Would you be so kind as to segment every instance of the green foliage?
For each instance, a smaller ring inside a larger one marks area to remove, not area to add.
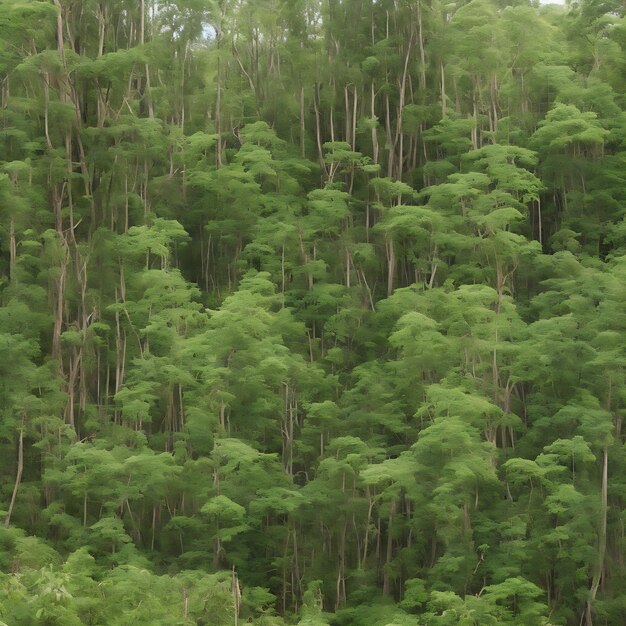
[[[624,4],[583,0],[563,6],[489,0],[449,3],[414,0],[183,0],[160,2],[3,0],[0,4],[0,612],[0,624],[78,624],[418,626],[435,625],[616,626],[624,623],[626,471],[623,416],[626,399],[626,250],[625,47]]]

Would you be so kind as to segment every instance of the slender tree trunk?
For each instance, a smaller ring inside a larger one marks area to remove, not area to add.
[[[597,564],[592,583],[586,607],[586,626],[593,626],[593,607],[601,581],[604,575],[607,537],[608,490],[608,446],[605,444],[603,452],[602,479],[601,490],[601,515],[598,546]]]
[[[372,127],[371,131],[372,143],[372,160],[374,164],[378,164],[379,154],[378,135],[378,131],[374,124],[374,120],[376,119],[375,110],[375,89],[373,81],[371,87],[371,113]]]
[[[15,221],[12,215],[10,219],[9,230],[9,251],[10,255],[9,264],[9,277],[11,281],[15,280],[15,267],[17,255],[17,248],[15,230]]]
[[[358,103],[358,91],[356,86],[353,91],[353,100],[352,123],[352,140],[351,147],[354,152],[356,149],[356,129],[357,125]]]
[[[234,626],[238,626],[238,622],[239,614],[241,606],[241,589],[239,583],[238,577],[236,573],[235,567],[233,564],[232,571],[232,586],[231,584],[233,598],[234,620]]]
[[[23,456],[24,448],[23,444],[24,430],[24,424],[23,421],[19,432],[18,447],[18,453],[16,477],[13,490],[12,495],[7,514],[4,521],[4,527],[8,528],[10,524],[19,489],[21,483],[24,465],[24,454]]]
[[[540,245],[543,245],[542,222],[542,216],[541,199],[539,196],[537,199],[537,211],[538,233],[538,238]]]
[[[395,160],[395,142],[392,134],[391,123],[390,108],[389,95],[385,93],[385,126],[386,132],[387,154],[388,158],[387,163],[387,176],[392,179]]]
[[[402,131],[402,117],[405,104],[405,99],[408,71],[408,67],[413,47],[414,36],[414,32],[411,33],[405,56],[402,76],[399,93],[399,102],[397,111],[396,130],[396,135],[394,141],[394,149],[398,145],[397,163],[396,168],[396,179],[401,180],[403,175],[404,151],[403,142],[404,144],[404,135]]]
[[[446,92],[445,81],[445,71],[443,61],[440,61],[440,78],[441,100],[442,114],[442,118],[446,118],[447,114]]]
[[[306,154],[305,145],[305,135],[306,131],[305,126],[305,103],[304,86],[302,86],[300,90],[300,126],[301,134],[300,138],[301,152],[301,157],[305,158]]]
[[[346,600],[345,572],[346,546],[346,540],[348,521],[347,514],[344,514],[344,523],[339,543],[339,564],[336,585],[336,595],[335,610],[337,610],[345,604]]]
[[[325,177],[327,177],[328,173],[324,159],[320,117],[319,102],[319,84],[316,84],[316,92],[314,98],[314,106],[316,125],[316,140],[318,151],[318,158],[320,165]]]
[[[365,564],[367,559],[368,553],[368,545],[370,527],[371,523],[374,500],[369,490],[369,486],[367,487],[368,505],[368,511],[366,520],[366,524],[365,535],[363,543],[363,550],[362,563]]]
[[[419,84],[420,90],[424,91],[426,88],[426,68],[425,53],[423,33],[422,15],[421,6],[421,1],[418,1],[417,6],[418,39],[420,58],[420,63]],[[424,96],[422,93],[422,100]]]
[[[474,126],[472,129],[472,145],[475,150],[479,148],[479,141],[478,118],[478,102],[479,86],[475,82],[472,99],[473,114],[474,122]]]
[[[388,235],[386,238],[387,264],[388,264],[387,283],[387,295],[391,295],[393,291],[395,273],[396,269],[396,259],[393,239]]]
[[[388,521],[386,554],[385,559],[385,565],[383,569],[383,595],[389,595],[391,591],[391,583],[388,568],[391,562],[393,554],[393,546],[392,529],[396,506],[395,499],[391,501]]]
[[[344,103],[345,109],[344,113],[345,133],[345,141],[352,146],[353,144],[353,139],[351,135],[352,128],[352,124],[351,115],[352,117],[349,89],[348,84],[344,84]]]
[[[222,157],[223,145],[221,119],[222,115],[221,109],[222,83],[221,51],[222,35],[221,28],[218,28],[216,35],[217,65],[216,105],[215,118],[215,126],[217,138],[216,147],[216,162],[218,167],[222,167]]]

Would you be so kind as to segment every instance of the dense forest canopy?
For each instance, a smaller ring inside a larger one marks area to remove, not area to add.
[[[623,419],[626,402],[626,36],[623,1],[583,0],[562,6],[516,0],[0,0],[0,622],[5,625],[123,625],[480,626],[620,626],[626,611],[626,457]]]

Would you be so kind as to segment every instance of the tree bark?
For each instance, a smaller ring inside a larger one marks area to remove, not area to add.
[[[593,604],[596,598],[599,587],[604,574],[607,536],[608,489],[608,446],[605,444],[603,452],[603,462],[601,492],[601,517],[599,533],[597,567],[593,579],[586,607],[586,626],[593,626]]]
[[[19,436],[18,445],[18,458],[16,476],[14,487],[8,511],[4,521],[4,529],[9,527],[15,504],[22,478],[24,464],[23,451],[23,444],[24,424],[22,423]]]

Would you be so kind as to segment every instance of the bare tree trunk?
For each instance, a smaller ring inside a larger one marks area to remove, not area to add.
[[[302,85],[300,92],[300,125],[301,135],[300,139],[301,147],[301,155],[304,159],[306,154],[305,147],[305,105],[304,88]]]
[[[378,137],[377,128],[373,126],[376,117],[375,112],[375,91],[374,84],[372,81],[371,88],[371,111],[372,127],[371,132],[373,149],[372,156],[372,160],[374,164],[378,164],[379,152]]]
[[[63,324],[63,312],[65,296],[65,291],[67,274],[68,254],[67,244],[64,238],[60,235],[59,243],[62,248],[63,254],[62,263],[56,283],[56,292],[55,311],[53,327],[52,350],[52,356],[59,361],[60,369],[63,370],[62,356],[61,351],[61,335]]]
[[[154,109],[152,100],[150,74],[148,62],[145,65],[145,73],[146,77],[144,95],[148,108],[148,114],[150,118],[154,118]],[[141,0],[140,7],[141,14],[140,17],[140,43],[142,46],[145,42],[145,0]]]
[[[492,77],[490,93],[491,97],[491,109],[493,117],[493,132],[497,131],[498,127],[498,107],[497,103],[498,99],[498,88],[497,77],[495,72]],[[495,141],[495,138],[492,140]]]
[[[426,86],[426,69],[425,54],[422,19],[421,5],[421,1],[418,1],[417,6],[418,37],[419,50],[420,54],[420,63],[419,84],[420,90],[425,90]]]
[[[387,164],[387,175],[390,179],[393,175],[395,151],[395,142],[391,132],[390,110],[389,95],[385,93],[385,122],[387,150],[388,159]]]
[[[316,124],[316,139],[318,151],[318,157],[322,171],[324,172],[324,176],[327,177],[328,173],[324,159],[322,139],[321,131],[321,127],[319,105],[319,84],[316,84],[316,92],[314,98],[314,105]]]
[[[541,198],[539,196],[537,199],[537,211],[538,233],[538,238],[540,245],[543,245],[542,220]]]
[[[392,531],[393,519],[396,509],[396,504],[395,499],[391,501],[389,515],[387,533],[387,541],[385,563],[383,574],[383,594],[389,595],[391,591],[390,577],[389,576],[388,567],[391,562],[393,553],[393,544]]]
[[[336,594],[335,611],[345,604],[346,600],[345,571],[345,551],[347,529],[348,523],[347,514],[344,514],[344,523],[339,544],[339,564],[336,585]]]
[[[356,130],[357,124],[358,102],[358,91],[355,86],[353,94],[353,102],[352,125],[352,142],[351,147],[354,152],[356,148]]]
[[[364,536],[362,562],[365,564],[368,554],[368,546],[370,526],[372,517],[372,513],[374,504],[374,500],[369,490],[369,486],[367,487],[368,505],[368,510],[366,522],[365,537]]]
[[[221,28],[217,30],[216,37],[217,59],[217,91],[216,100],[215,123],[217,137],[216,152],[216,162],[218,167],[222,167],[222,155],[223,147],[222,143],[221,112],[221,82],[222,78],[221,73],[221,50],[222,34]]]
[[[24,424],[22,421],[18,443],[18,460],[15,483],[8,511],[4,521],[4,527],[7,528],[9,527],[15,504],[22,478],[24,464],[23,453],[23,444]]]
[[[236,573],[234,565],[233,564],[232,571],[232,591],[233,597],[234,619],[234,626],[238,626],[238,621],[241,604],[241,589],[239,583],[238,577]]]
[[[402,178],[403,171],[404,151],[403,142],[404,138],[402,130],[402,116],[405,104],[405,99],[409,60],[410,60],[411,54],[413,48],[414,32],[411,32],[404,61],[403,71],[399,93],[399,102],[397,111],[396,134],[394,141],[394,147],[399,146],[397,158],[396,177],[400,181]]]
[[[593,626],[592,606],[596,598],[600,583],[604,574],[607,536],[608,489],[608,446],[605,445],[603,452],[603,463],[601,493],[601,519],[599,533],[598,558],[597,567],[593,577],[592,584],[586,606],[586,626]]]
[[[446,98],[445,79],[445,71],[444,66],[442,60],[440,63],[440,76],[441,96],[442,118],[445,118],[447,115]]]
[[[388,266],[387,285],[387,294],[390,295],[392,294],[393,290],[394,279],[396,267],[396,260],[393,239],[387,235],[386,240],[386,245]]]
[[[9,232],[9,240],[10,238],[9,247],[10,251],[9,270],[9,276],[10,280],[15,280],[15,268],[17,252],[15,230],[15,223],[12,215],[10,219]]]
[[[478,94],[479,86],[475,85],[473,92],[473,116],[475,125],[471,132],[473,149],[479,149],[478,113]]]
[[[351,135],[352,127],[352,122],[351,115],[352,117],[350,98],[348,84],[344,84],[344,96],[345,114],[344,112],[345,120],[345,141],[352,146],[353,144],[353,140]]]

